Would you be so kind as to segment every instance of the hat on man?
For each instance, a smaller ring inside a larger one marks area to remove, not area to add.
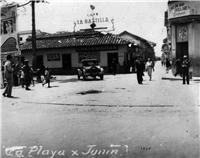
[[[184,55],[184,58],[187,58],[187,55]]]
[[[12,58],[12,56],[11,55],[7,55],[7,60],[11,60]]]

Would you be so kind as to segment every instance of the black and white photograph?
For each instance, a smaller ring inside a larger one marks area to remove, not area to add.
[[[137,0],[96,0],[1,0],[1,94],[0,112],[1,116],[1,158],[132,158],[200,158],[199,142],[200,68],[200,1],[184,0],[180,1],[166,0],[141,1]],[[11,33],[16,33],[16,40],[6,41]],[[8,48],[14,44],[18,48],[14,51]]]

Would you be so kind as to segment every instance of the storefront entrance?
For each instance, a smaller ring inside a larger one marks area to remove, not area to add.
[[[111,73],[112,72],[111,67],[112,60],[115,58],[115,59],[118,64],[118,53],[107,53],[107,57],[108,67],[108,73]]]
[[[37,68],[42,68],[40,67],[45,66],[43,60],[43,55],[38,55],[36,61],[37,59]]]
[[[182,62],[182,60],[184,55],[187,55],[189,58],[188,54],[189,56],[188,49],[188,42],[179,42],[181,43],[177,43],[176,48],[177,48],[176,51],[176,59],[180,58]]]
[[[71,70],[72,66],[71,68],[71,54],[63,54],[62,56],[63,70]]]

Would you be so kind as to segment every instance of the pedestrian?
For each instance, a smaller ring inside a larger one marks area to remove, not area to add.
[[[166,73],[168,73],[171,67],[171,64],[168,58],[166,58]]]
[[[24,88],[25,80],[25,75],[22,69],[20,71],[20,83],[22,87],[23,88]]]
[[[50,82],[51,76],[50,71],[48,67],[46,67],[45,72],[44,80],[42,84],[43,87],[47,82],[48,84],[48,88],[50,88]]]
[[[14,70],[13,74],[14,82],[14,86],[19,86],[19,78],[18,80],[19,76],[19,69],[20,71],[19,59],[17,58],[15,58]]]
[[[5,87],[4,82],[4,67],[5,61],[1,61],[1,89],[3,89]]]
[[[24,61],[24,62],[23,70],[25,78],[26,90],[31,90],[29,88],[31,81],[31,74],[30,76],[31,69],[28,63],[28,59]]]
[[[7,82],[7,85],[6,85],[4,93],[2,95],[5,97],[7,94],[7,97],[12,97],[11,93],[12,95],[13,80],[13,74],[14,68],[13,68],[11,63],[12,57],[11,55],[7,55],[7,59],[4,65],[4,76]]]
[[[31,71],[30,69],[30,71],[31,81],[33,85],[34,86],[35,86],[34,81],[34,72],[32,66],[30,66]],[[30,84],[31,84],[31,83],[30,82]]]
[[[156,61],[152,60],[152,70],[155,71],[155,62]]]
[[[115,58],[114,57],[111,64],[112,74],[115,75],[116,75],[116,73],[117,63]]]
[[[125,73],[127,73],[127,62],[124,60],[123,64],[124,72]]]
[[[39,69],[39,71],[37,70],[38,71],[37,75],[38,73],[38,79],[37,77],[38,82],[43,82],[42,78],[44,78],[45,72],[45,66],[42,64]]]
[[[148,60],[146,64],[146,70],[148,74],[150,82],[152,78],[152,76],[153,64],[150,58],[148,58]]]
[[[183,84],[185,84],[185,78],[187,80],[187,84],[189,84],[189,73],[190,61],[189,63],[188,59],[186,55],[184,55],[182,65],[183,79]]]
[[[182,67],[181,69],[181,63],[180,58],[178,58],[175,63],[176,73],[174,74],[175,78],[178,74],[181,76],[182,76],[182,69],[181,71]]]
[[[142,83],[143,81],[143,76],[142,78],[143,74],[144,66],[143,67],[143,62],[140,56],[138,56],[135,62],[136,66],[135,64],[136,68],[137,78],[138,84],[144,84]]]

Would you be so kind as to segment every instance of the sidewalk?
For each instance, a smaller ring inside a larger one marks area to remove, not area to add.
[[[182,80],[182,77],[179,75],[176,76],[176,78],[173,74],[171,68],[168,73],[164,74],[163,73],[162,80]],[[200,81],[200,77],[191,77],[193,78],[189,80],[196,81]]]

